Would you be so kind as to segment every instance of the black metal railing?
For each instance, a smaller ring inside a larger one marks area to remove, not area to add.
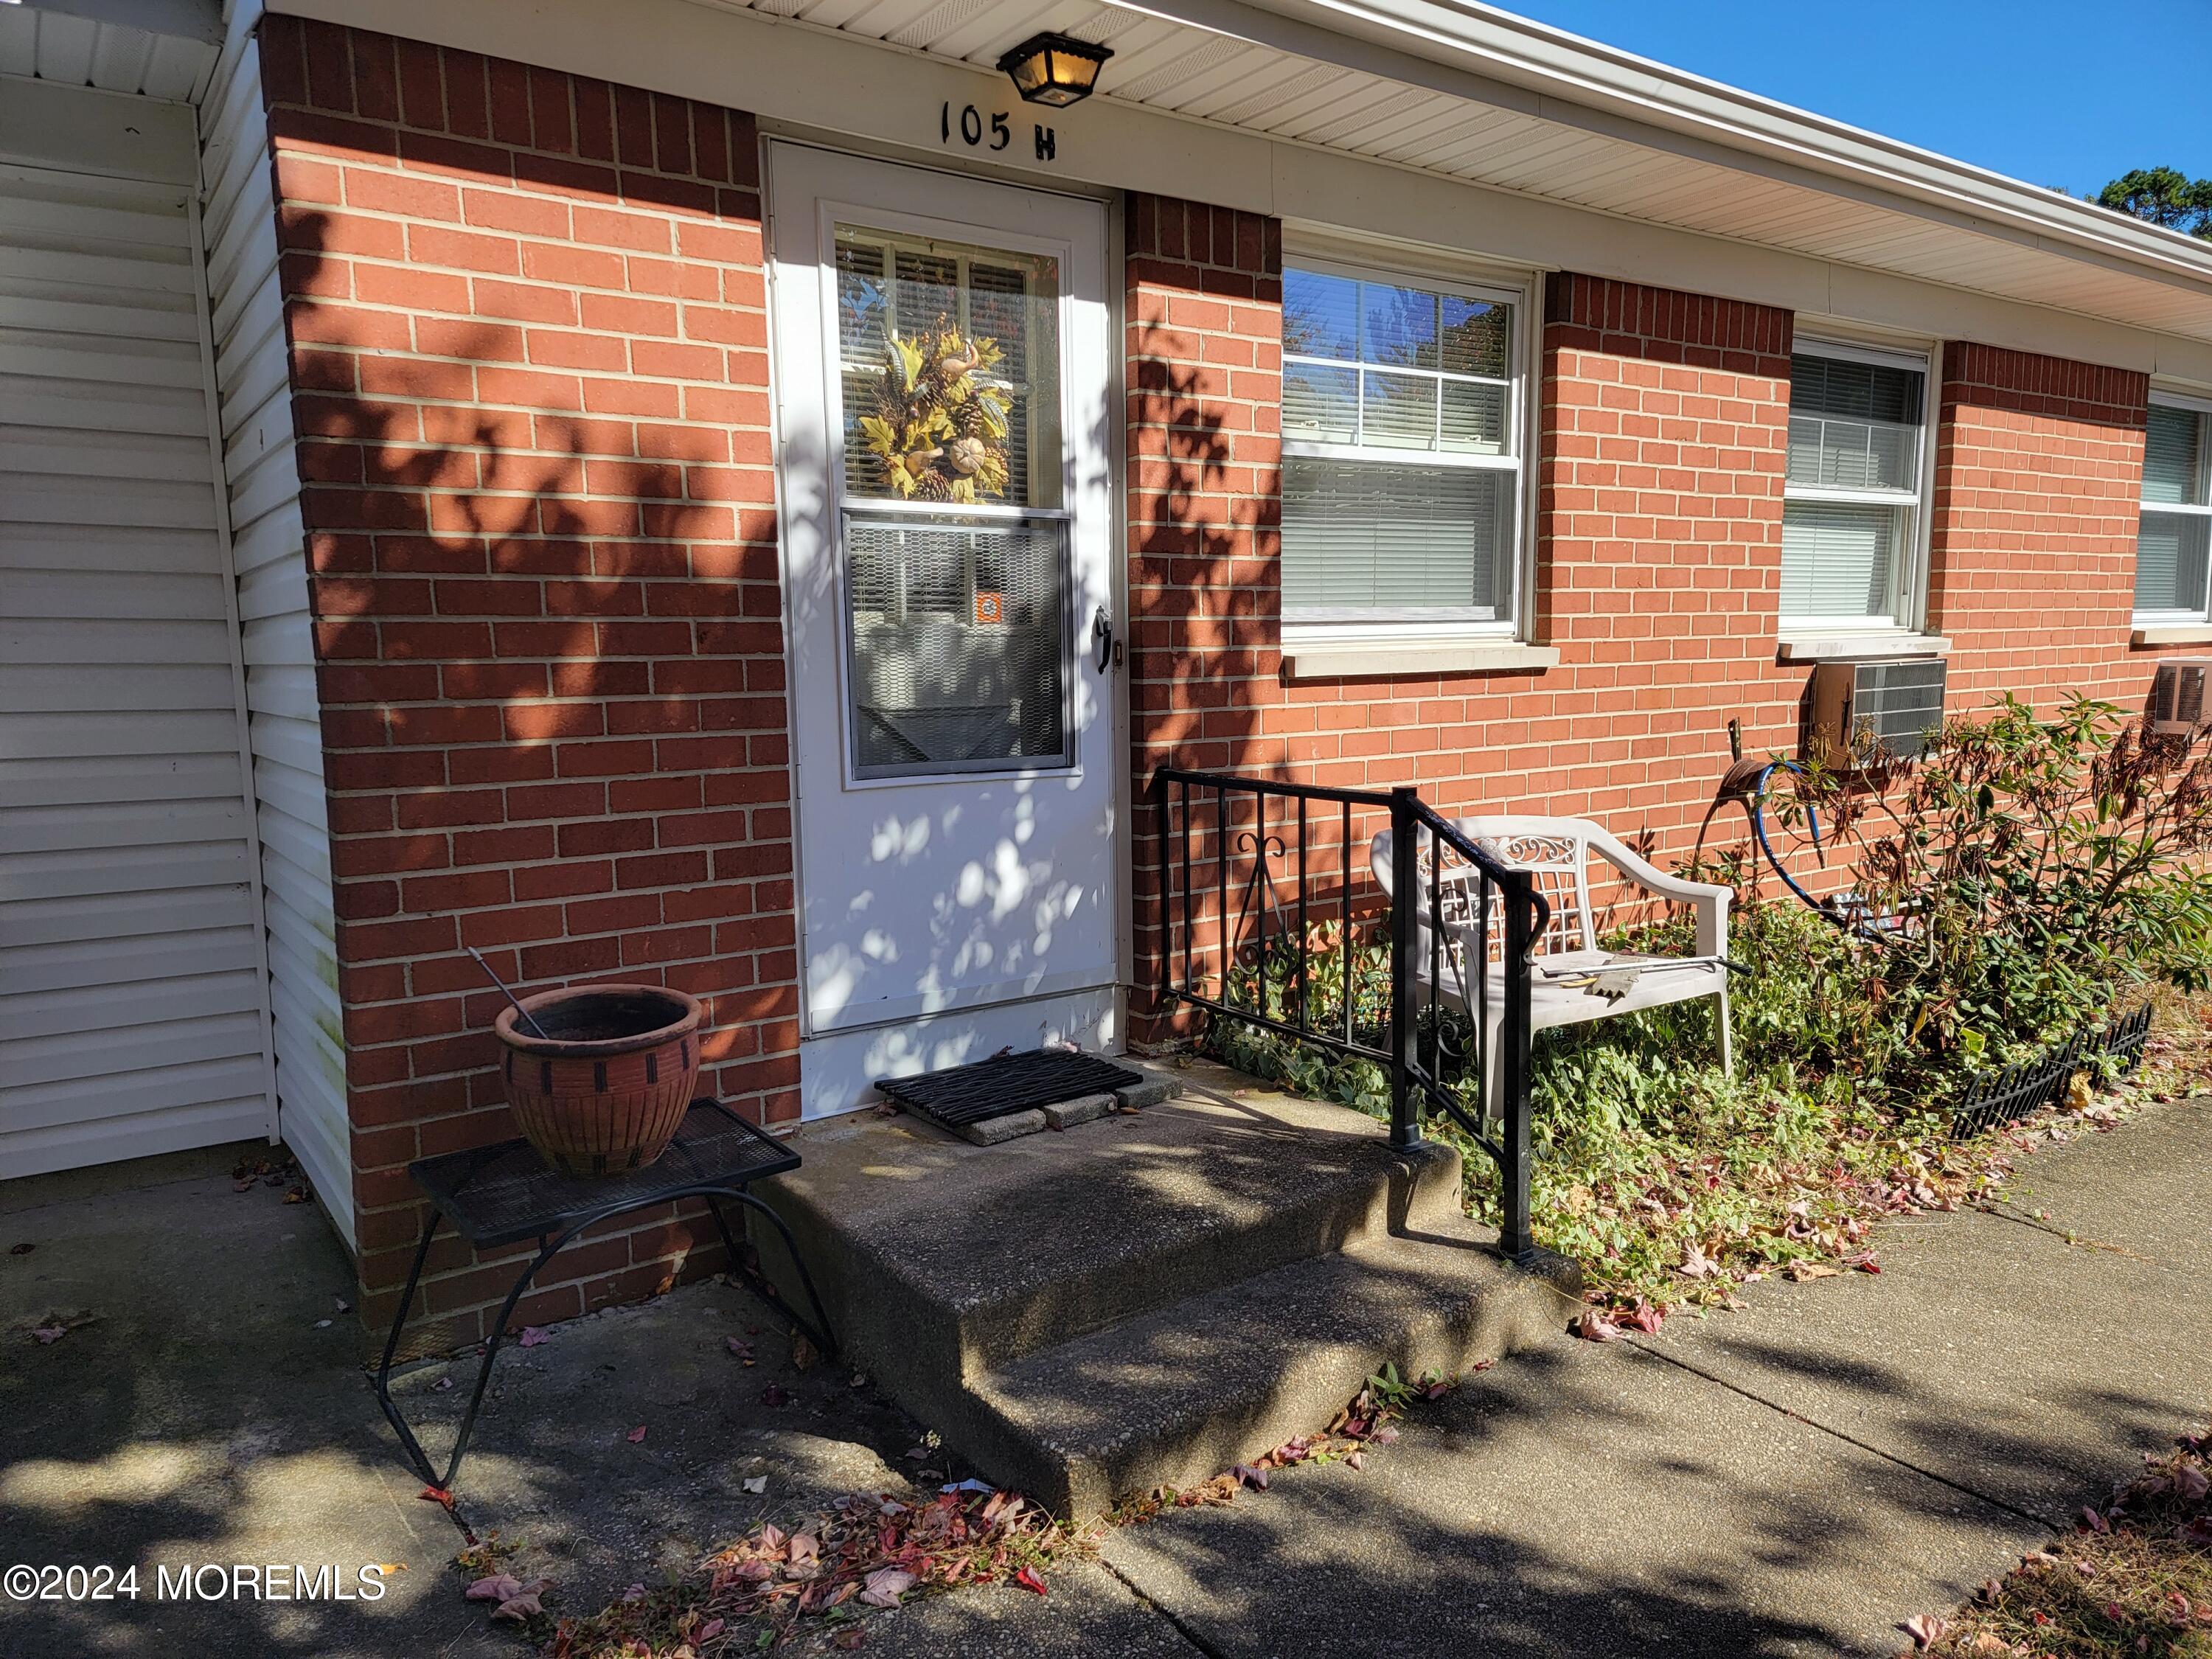
[[[1392,1145],[1419,1145],[1428,1113],[1443,1112],[1498,1164],[1501,1189],[1501,1249],[1519,1261],[1534,1255],[1528,1201],[1531,952],[1549,924],[1550,909],[1530,874],[1500,861],[1404,787],[1384,792],[1334,788],[1167,767],[1154,772],[1158,987],[1164,1005],[1178,1001],[1326,1050],[1378,1063],[1389,1077]],[[1357,969],[1371,909],[1371,848],[1376,829],[1388,829],[1391,899],[1385,939],[1387,994]],[[1468,1111],[1454,1083],[1480,1079],[1480,1112]],[[1316,951],[1316,929],[1334,926],[1334,946]]]

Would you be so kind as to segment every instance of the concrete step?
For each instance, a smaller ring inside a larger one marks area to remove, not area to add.
[[[1495,1252],[1493,1233],[1455,1216],[1411,1237],[1382,1236],[1213,1290],[997,1367],[970,1385],[975,1405],[959,1446],[1000,1484],[1014,1486],[1065,1514],[1090,1515],[1155,1486],[1193,1485],[1327,1423],[1386,1359],[1409,1378],[1431,1369],[1447,1376],[1553,1336],[1577,1311],[1571,1265],[1555,1261],[1553,1278],[1519,1269]]]
[[[1505,1264],[1463,1220],[1459,1154],[1439,1143],[1393,1150],[1383,1125],[1343,1107],[1285,1097],[1218,1066],[1194,1062],[1166,1073],[1181,1092],[1140,1111],[979,1147],[909,1117],[857,1117],[807,1127],[797,1137],[804,1167],[757,1189],[791,1227],[822,1291],[845,1356],[985,1471],[1060,1508],[1097,1508],[1122,1492],[1204,1478],[1326,1420],[1382,1359],[1450,1370],[1565,1322],[1541,1282]],[[764,1265],[788,1296],[795,1290],[790,1264],[775,1237],[754,1227]]]
[[[1212,1067],[1184,1082],[1185,1094],[1142,1110],[984,1148],[969,1146],[911,1118],[879,1119],[800,1138],[804,1168],[760,1189],[794,1231],[821,1284],[834,1323],[875,1373],[896,1389],[907,1381],[912,1408],[993,1366],[1205,1291],[1389,1231],[1459,1214],[1460,1159],[1451,1149],[1432,1143],[1402,1153],[1389,1147],[1382,1125],[1343,1108],[1229,1092],[1237,1075]]]

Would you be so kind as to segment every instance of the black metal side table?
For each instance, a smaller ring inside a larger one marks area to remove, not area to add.
[[[767,1218],[785,1242],[813,1312],[812,1322],[786,1304],[763,1279],[746,1273],[748,1282],[830,1356],[837,1346],[805,1261],[784,1219],[747,1189],[750,1182],[800,1168],[799,1155],[710,1098],[694,1099],[667,1152],[649,1167],[607,1176],[576,1177],[555,1170],[522,1139],[413,1163],[409,1173],[436,1206],[416,1252],[374,1383],[379,1401],[416,1468],[430,1487],[449,1492],[470,1442],[494,1362],[514,1307],[539,1271],[577,1235],[602,1220],[687,1197],[705,1197],[729,1253],[732,1273],[745,1273],[741,1252],[719,1200],[732,1198]],[[392,1399],[388,1384],[392,1361],[429,1251],[441,1221],[448,1221],[472,1247],[485,1249],[536,1237],[542,1248],[514,1283],[495,1324],[442,1480]]]

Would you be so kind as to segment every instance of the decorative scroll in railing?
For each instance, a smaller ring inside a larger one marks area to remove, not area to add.
[[[1392,1145],[1418,1145],[1428,1111],[1448,1114],[1498,1163],[1501,1189],[1501,1249],[1517,1260],[1534,1254],[1528,1210],[1531,950],[1547,927],[1551,909],[1529,875],[1464,836],[1407,788],[1363,792],[1162,767],[1152,777],[1157,933],[1151,940],[1160,996],[1383,1067],[1390,1081]],[[1388,830],[1393,902],[1379,946],[1368,920],[1381,893],[1370,872],[1378,830]],[[1470,1112],[1459,1092],[1462,1080],[1476,1080],[1480,1109]]]
[[[1977,1074],[1954,1111],[1953,1135],[1964,1137],[2015,1121],[2065,1100],[2075,1073],[2105,1056],[2112,1056],[2120,1077],[2130,1075],[2141,1065],[2153,1012],[2148,1004],[2098,1032],[2081,1032],[2058,1049],[2004,1069]]]

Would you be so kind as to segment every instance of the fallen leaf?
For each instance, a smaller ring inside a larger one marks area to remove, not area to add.
[[[1230,1473],[1240,1484],[1264,1490],[1269,1486],[1269,1474],[1265,1468],[1240,1464],[1233,1468]]]
[[[309,1200],[310,1194],[305,1186],[295,1186],[286,1193],[283,1201],[287,1205],[304,1203]]]
[[[2111,1529],[2110,1523],[2105,1515],[2091,1506],[2084,1506],[2081,1511],[2082,1523],[2087,1529],[2096,1534],[2108,1534]]]
[[[9,1255],[20,1256],[29,1254],[36,1249],[35,1243],[27,1241],[17,1243],[11,1248]]]
[[[441,1392],[450,1391],[454,1386],[454,1382],[451,1376],[441,1377],[432,1385],[432,1391]]]
[[[1048,1589],[1044,1582],[1031,1567],[1024,1565],[1016,1573],[1015,1583],[1042,1596],[1048,1595]]]
[[[453,1508],[453,1498],[449,1490],[431,1486],[425,1486],[418,1493],[418,1500],[436,1502],[449,1511]]]
[[[710,1642],[721,1634],[726,1627],[726,1620],[718,1618],[708,1621],[698,1628],[694,1634],[694,1641],[700,1643]]]
[[[791,1535],[788,1541],[788,1559],[794,1565],[804,1565],[819,1563],[819,1540],[811,1533],[800,1532]]]
[[[1682,1276],[1695,1280],[1699,1280],[1711,1277],[1717,1270],[1716,1264],[1705,1255],[1698,1245],[1693,1243],[1685,1247],[1683,1260],[1674,1271]]]
[[[648,1425],[641,1425],[630,1431],[625,1437],[630,1443],[634,1444],[643,1442],[647,1437]]]
[[[880,1607],[894,1607],[899,1605],[899,1597],[920,1582],[915,1574],[897,1567],[884,1567],[867,1574],[860,1600],[866,1604]]]
[[[465,1592],[465,1599],[504,1602],[522,1593],[523,1583],[511,1574],[499,1573],[480,1577],[470,1585]]]
[[[66,1328],[56,1325],[33,1327],[30,1333],[34,1340],[43,1346],[49,1346],[60,1340],[67,1334]]]
[[[1346,1455],[1345,1461],[1348,1467],[1356,1471],[1364,1471],[1364,1453],[1355,1450]]]
[[[1947,1621],[1935,1614],[1918,1614],[1907,1620],[1899,1627],[1913,1638],[1917,1647],[1923,1649],[1928,1648],[1944,1635],[1948,1628]]]
[[[1571,1326],[1573,1334],[1585,1340],[1598,1342],[1611,1342],[1620,1340],[1622,1334],[1620,1328],[1595,1309],[1584,1312]]]
[[[768,1476],[763,1475],[744,1479],[741,1482],[743,1489],[746,1493],[753,1495],[761,1495],[765,1493],[768,1485]]]
[[[754,1358],[751,1342],[732,1336],[726,1339],[726,1348],[732,1356],[750,1364]]]
[[[549,1334],[545,1328],[533,1326],[526,1326],[520,1335],[518,1346],[526,1348],[542,1345],[549,1340]]]
[[[1834,1266],[1801,1260],[1790,1262],[1783,1271],[1783,1276],[1790,1282],[1802,1283],[1838,1275],[1841,1270]]]
[[[819,1358],[818,1352],[810,1340],[802,1333],[793,1335],[791,1348],[791,1362],[794,1370],[803,1372],[810,1369]]]
[[[543,1613],[544,1610],[538,1593],[521,1594],[503,1601],[494,1610],[492,1616],[495,1620],[507,1620],[520,1623]]]

